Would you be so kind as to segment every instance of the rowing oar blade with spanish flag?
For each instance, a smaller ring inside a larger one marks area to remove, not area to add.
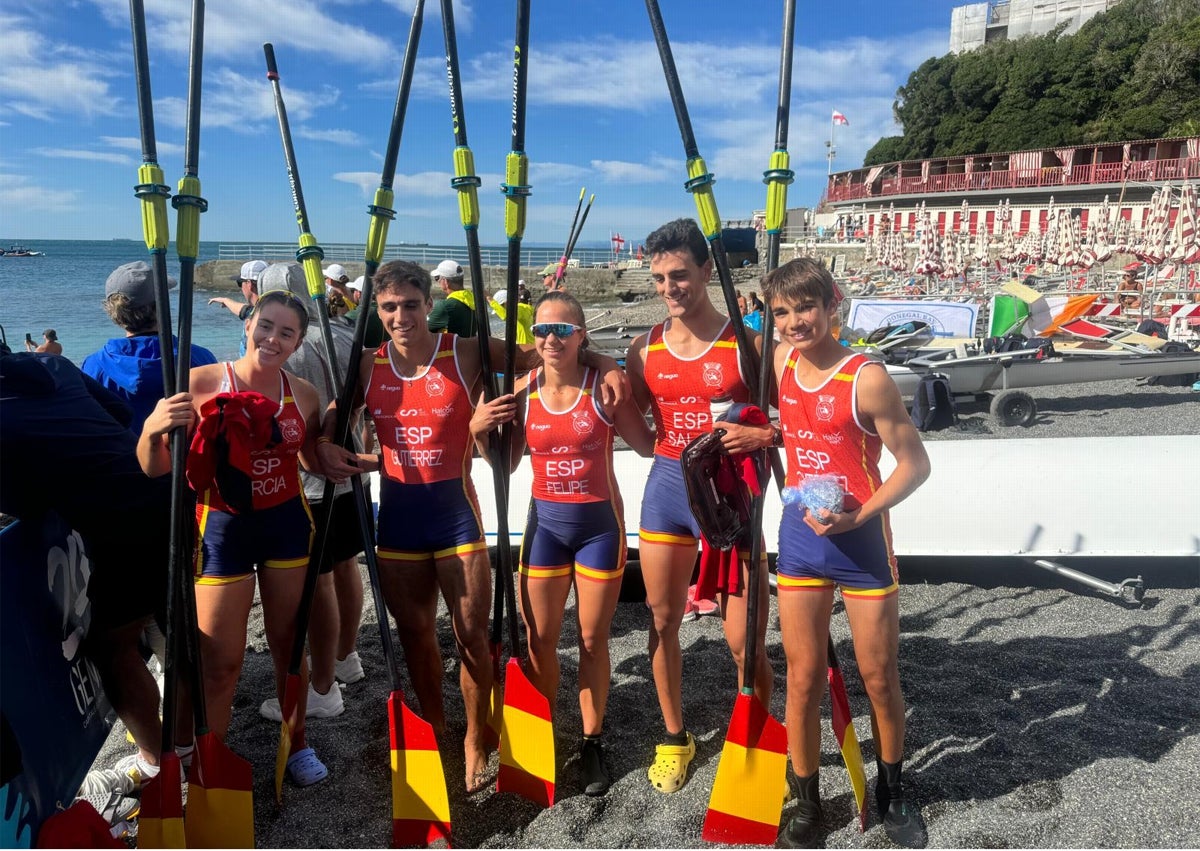
[[[510,658],[507,664],[501,712],[500,761],[497,791],[516,793],[546,807],[554,804],[555,782],[554,734],[549,702],[521,670],[516,609],[511,573],[504,573],[502,578],[508,618]],[[520,255],[526,215],[526,199],[530,192],[528,181],[528,161],[525,151],[525,130],[530,0],[517,0],[511,148],[506,160],[506,180],[502,187],[505,197],[505,227],[508,241],[507,289],[506,304],[515,306],[506,311],[505,333],[507,365],[504,374],[504,395],[514,393],[515,353]],[[501,431],[499,458],[507,462],[511,449],[513,422]],[[497,546],[512,552],[506,535],[498,539]]]
[[[183,823],[182,781],[180,763],[174,751],[174,722],[178,676],[176,631],[178,616],[177,603],[185,559],[180,532],[182,528],[184,468],[178,461],[177,448],[186,453],[186,429],[175,429],[171,435],[172,477],[166,624],[166,652],[164,668],[164,712],[158,773],[143,789],[139,819],[138,845],[145,848],[186,848]],[[143,0],[130,0],[130,10],[143,163],[139,169],[135,193],[140,200],[144,238],[151,255],[165,396],[175,395],[176,379],[165,254],[169,238],[166,200],[170,193],[157,158]]]
[[[366,494],[358,477],[352,478],[373,603],[376,612],[382,650],[391,680],[388,708],[393,847],[425,847],[440,839],[448,843],[451,838],[451,817],[443,766],[432,726],[406,706],[402,692],[389,616],[382,596],[373,525]],[[380,265],[386,245],[389,223],[395,217],[393,185],[422,28],[424,0],[415,1],[379,185],[368,209],[371,218],[366,245],[364,282],[347,372],[338,401],[335,440],[341,446],[350,447],[351,414],[359,389],[359,368],[373,296],[373,278]]]
[[[529,680],[521,666],[510,662],[506,669],[505,708],[502,713],[500,776],[520,772],[521,780],[502,780],[506,787],[547,806],[553,801],[553,734],[549,703]],[[460,215],[466,237],[475,303],[475,315],[485,398],[490,401],[498,395],[492,361],[486,296],[478,235],[479,212],[477,190],[481,182],[474,169],[474,159],[468,143],[459,69],[452,0],[442,0],[441,5],[455,145],[453,187],[458,191]],[[508,522],[508,458],[500,453],[500,441],[493,436],[490,451],[497,512],[497,538],[496,581],[505,583],[505,601],[511,617],[515,618],[516,604],[512,586],[514,574]],[[528,22],[528,4],[522,1],[518,9],[518,62],[514,72],[518,88],[515,104],[524,103],[524,69]],[[520,740],[520,753],[538,753],[538,760],[526,764],[523,757],[509,757],[518,764],[504,765],[505,736]],[[515,326],[505,343],[505,385],[511,389],[515,344]],[[522,107],[520,120],[514,123],[513,150],[523,157],[524,119]],[[523,215],[515,211],[506,217],[511,235],[519,236]],[[525,186],[522,172],[528,170],[518,162],[509,174],[511,186]],[[511,276],[518,267],[510,261],[509,284],[512,309],[506,314],[516,320],[516,295]],[[515,622],[510,626],[511,654],[514,660],[520,656]],[[514,204],[523,202],[523,194],[513,193]],[[513,701],[513,694],[522,696],[519,705]],[[522,44],[521,27],[527,30]]]
[[[762,521],[765,494],[754,499],[750,528],[751,542],[746,593],[747,617],[741,689],[736,701],[714,783],[702,833],[706,840],[742,844],[774,845],[786,792],[787,738],[783,727],[770,713],[754,690],[758,651],[759,598],[762,587],[763,558]],[[645,0],[685,149],[689,179],[684,185],[694,196],[702,231],[710,243],[747,381],[759,387],[759,403],[764,412],[770,408],[770,378],[767,369],[760,372],[738,309],[721,232],[721,223],[712,191],[712,177],[699,153],[657,0]]]

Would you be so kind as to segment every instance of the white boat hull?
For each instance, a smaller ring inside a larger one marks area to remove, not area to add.
[[[935,441],[925,444],[933,466],[929,481],[890,514],[897,555],[971,557],[1022,556],[1041,558],[1072,556],[1200,556],[1200,499],[1193,484],[1200,481],[1200,441],[1192,436]],[[628,450],[615,453],[614,470],[623,493],[628,546],[636,548],[642,493],[651,462]],[[511,477],[509,517],[512,545],[519,545],[529,501],[531,470],[524,462]],[[491,470],[477,458],[472,472],[490,542],[495,542],[496,517]],[[782,506],[773,491],[765,507],[764,531],[769,552],[777,552]],[[1146,489],[1140,485],[1153,472],[1181,486],[1167,489]],[[885,452],[881,466],[885,476],[894,468],[894,462]]]

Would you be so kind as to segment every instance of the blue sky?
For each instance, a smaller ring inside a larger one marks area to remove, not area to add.
[[[364,241],[368,220],[365,208],[377,184],[414,0],[208,0],[206,20],[200,178],[210,209],[200,224],[204,240],[291,241],[298,234],[261,44],[274,43],[313,233],[323,243]],[[635,240],[667,219],[695,213],[686,192],[682,145],[642,0],[532,0],[527,147],[532,170],[526,241],[561,243],[583,185],[597,196],[582,241],[606,241],[613,230]],[[0,0],[4,55],[0,63],[0,239],[141,238],[140,212],[132,191],[141,157],[127,0]],[[837,128],[835,170],[856,167],[878,137],[896,133],[891,111],[895,90],[923,60],[947,51],[952,0],[871,0],[863,3],[798,1],[789,148],[797,178],[789,194],[789,206],[813,205],[824,187],[831,110],[844,112],[851,126]],[[717,178],[715,193],[723,219],[746,218],[766,202],[761,177],[773,144],[782,10],[780,0],[660,0],[700,150]],[[395,183],[398,214],[389,241],[445,242],[461,239],[455,193],[449,186],[452,147],[439,2],[429,0]],[[515,3],[498,0],[454,0],[469,142],[482,178],[480,236],[485,245],[503,242],[501,178],[510,141],[511,63]],[[159,159],[170,185],[181,177],[191,3],[186,0],[145,0]]]

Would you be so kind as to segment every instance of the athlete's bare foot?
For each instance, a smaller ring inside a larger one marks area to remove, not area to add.
[[[465,758],[466,774],[465,779],[466,791],[470,794],[481,791],[489,785],[492,778],[488,765],[488,757],[485,749],[478,749],[467,746],[465,750]]]

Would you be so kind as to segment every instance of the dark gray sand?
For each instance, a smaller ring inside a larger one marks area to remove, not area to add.
[[[1198,583],[1186,575],[1172,587],[1149,587],[1144,607],[1136,610],[1085,591],[1052,587],[979,587],[958,583],[906,582],[901,591],[901,671],[908,703],[908,777],[923,806],[933,847],[1187,847],[1200,843],[1195,767],[1200,761],[1200,628]],[[557,805],[545,811],[515,796],[462,791],[461,704],[455,687],[446,688],[451,728],[441,744],[458,847],[696,847],[734,698],[735,675],[716,616],[684,624],[685,714],[699,745],[692,777],[682,791],[669,797],[651,789],[644,775],[660,725],[645,649],[648,612],[639,601],[620,604],[613,626],[613,683],[606,737],[613,788],[603,799],[581,795],[576,750],[581,734],[574,691],[576,656],[573,639],[563,638],[563,686],[558,703]],[[272,771],[279,727],[259,717],[257,704],[272,691],[270,667],[257,605],[228,744],[254,764],[257,838],[259,847],[385,847],[391,842],[386,701],[390,689],[372,613],[363,625],[360,644],[368,679],[343,688],[347,712],[335,719],[309,721],[310,740],[331,770],[330,780],[305,790],[287,786],[282,811],[273,802]],[[821,781],[830,847],[889,847],[873,813],[864,836],[856,828],[851,791],[834,741],[825,722]],[[856,674],[844,613],[835,609],[833,627],[871,785],[874,771],[866,698]],[[777,675],[773,715],[783,718],[783,660],[773,597],[767,650]],[[118,728],[97,761],[104,766],[131,749]],[[987,584],[1042,582],[1029,568],[986,578]],[[440,621],[448,683],[458,680],[445,615]]]

